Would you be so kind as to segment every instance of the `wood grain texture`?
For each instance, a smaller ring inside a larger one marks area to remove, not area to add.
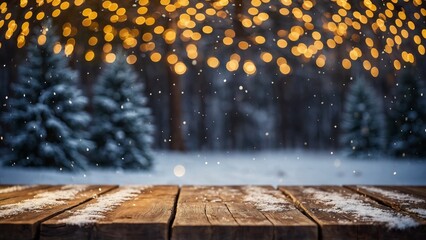
[[[317,225],[296,209],[293,205],[280,191],[276,190],[269,186],[250,187],[234,186],[184,186],[181,190],[178,203],[176,216],[172,230],[172,240],[201,239],[316,239],[318,235]],[[256,205],[256,201],[248,201],[249,195],[255,193],[251,198],[260,197],[258,200],[263,205],[262,200],[269,200],[271,196],[273,201],[278,201],[276,210],[263,209]]]
[[[296,205],[318,223],[321,229],[321,239],[426,239],[426,229],[424,224],[420,219],[414,218],[419,225],[415,227],[401,229],[389,227],[385,222],[381,222],[366,218],[349,211],[334,211],[337,209],[332,209],[333,205],[328,201],[316,197],[313,191],[319,191],[323,194],[330,194],[330,196],[334,196],[338,195],[348,199],[357,199],[370,209],[377,209],[391,214],[396,216],[411,217],[403,213],[400,213],[386,206],[382,205],[368,197],[356,193],[344,187],[330,186],[323,186],[307,187],[295,186],[293,187],[280,187],[279,189],[291,197]]]
[[[94,199],[75,208],[57,216],[43,223],[41,229],[41,239],[136,239],[165,240],[169,239],[169,228],[174,213],[176,200],[179,189],[177,186],[146,186],[148,187],[140,186],[143,190],[135,196],[125,201],[103,213],[101,218],[95,221],[81,225],[77,225],[70,223],[64,223],[60,221],[71,216],[76,216],[79,210],[86,209],[99,201],[99,199]],[[105,194],[103,197],[107,197],[122,190],[125,187],[120,187]]]
[[[47,189],[52,187],[53,186],[43,185],[32,185],[27,188],[15,190],[15,191],[6,192],[2,193],[0,191],[0,202],[4,200],[16,197],[21,197],[27,195],[32,195],[35,193],[40,193],[46,191]],[[12,187],[18,186],[16,185],[14,186],[9,186]],[[2,188],[5,189],[9,189],[7,188]]]
[[[54,216],[68,209],[72,208],[101,194],[113,188],[115,186],[98,186],[88,186],[83,190],[75,194],[72,199],[66,200],[59,200],[58,204],[44,206],[40,209],[32,210],[27,210],[10,215],[0,216],[0,239],[34,239],[38,238],[40,223],[45,220]],[[27,194],[17,197],[6,199],[0,202],[0,212],[5,210],[5,207],[12,206],[17,206],[25,204],[28,206],[34,206],[40,204],[39,195],[47,193],[55,193],[63,188],[63,186],[53,186],[40,193],[37,191],[30,192]],[[73,188],[73,185],[68,187]]]
[[[140,189],[131,197],[102,212],[101,217],[89,223],[78,225],[61,221],[75,215],[99,202],[98,207],[106,202],[99,201],[130,187],[106,186],[87,186],[68,199],[59,201],[52,205],[42,205],[38,208],[32,208],[40,203],[40,196],[49,195],[48,202],[52,195],[65,187],[71,189],[78,186],[33,185],[27,188],[0,194],[0,239],[116,239],[183,240],[234,240],[334,239],[426,239],[426,220],[424,216],[411,210],[414,209],[424,210],[426,206],[426,186],[371,186],[387,192],[385,194],[360,186],[319,186],[309,187],[301,186],[281,187],[277,190],[269,186],[185,186],[180,189],[176,186],[129,186]],[[418,225],[408,228],[393,228],[385,221],[372,220],[351,210],[336,211],[328,196],[355,199],[372,211],[381,210],[394,216],[407,217],[415,221]],[[393,197],[392,193],[408,196],[408,200],[403,200]],[[319,191],[326,197],[318,198],[314,191]],[[13,212],[5,216],[5,209]],[[0,185],[0,190],[11,186]],[[24,209],[16,212],[14,207]],[[27,203],[28,209],[22,208]]]
[[[344,186],[361,194],[368,196],[398,211],[402,210],[416,217],[421,219],[426,220],[426,187],[404,186]]]

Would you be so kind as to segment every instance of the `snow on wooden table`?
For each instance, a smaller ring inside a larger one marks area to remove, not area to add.
[[[111,191],[97,198],[83,204],[73,209],[67,211],[43,223],[41,227],[41,239],[148,239],[152,240],[163,239],[168,239],[168,231],[173,215],[174,208],[179,188],[175,186],[122,186]]]
[[[379,203],[368,196],[361,195],[348,188],[335,186],[323,186],[301,187],[296,186],[294,187],[280,187],[281,190],[292,198],[294,203],[319,224],[321,231],[321,235],[322,239],[426,239],[426,222],[422,219],[411,215],[405,212],[395,210]]]
[[[281,192],[269,186],[259,187],[251,187],[229,186],[223,187],[207,186],[203,187],[197,186],[185,186],[181,188],[175,220],[172,227],[172,240],[185,240],[190,239],[194,240],[213,239],[254,239],[258,240],[267,239],[317,239],[317,225],[296,209],[289,199],[284,196]]]
[[[17,197],[21,197],[26,194],[31,194],[34,192],[42,192],[49,188],[53,186],[45,185],[15,185],[17,186],[0,187],[0,200],[3,200],[12,198]]]
[[[426,221],[425,217],[426,187],[397,186],[283,186],[276,189],[270,186],[182,186],[110,186],[88,185],[61,185],[5,186],[0,185],[0,190],[5,190],[0,195],[0,240],[5,239],[130,239],[171,240],[240,239],[245,240],[318,239],[426,239]]]
[[[406,187],[398,186],[348,186],[348,187],[362,194],[368,195],[374,199],[384,204],[397,210],[403,210],[419,218],[426,220],[426,187],[422,187],[404,186]]]
[[[41,191],[31,191],[32,188],[28,188],[27,191],[23,191],[20,196],[2,200],[0,200],[0,239],[34,239],[38,238],[40,223],[68,209],[72,208],[101,194],[106,191],[110,190],[113,186],[103,186],[67,185],[62,186],[53,186]]]

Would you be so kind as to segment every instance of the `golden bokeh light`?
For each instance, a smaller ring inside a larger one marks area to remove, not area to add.
[[[162,57],[160,53],[156,52],[153,52],[150,56],[151,61],[155,62],[159,62],[160,61]]]
[[[207,60],[207,62],[208,66],[212,68],[216,68],[218,67],[220,63],[218,59],[215,57],[209,57]]]
[[[180,62],[177,62],[174,66],[174,72],[175,70],[176,74],[181,75],[185,74],[185,73],[187,70],[187,68],[185,64],[184,63],[179,61]]]
[[[85,56],[85,60],[89,62],[93,60],[95,56],[95,54],[92,50],[88,50],[90,51],[86,52]]]
[[[251,75],[255,73],[256,71],[256,67],[254,63],[252,61],[248,60],[246,61],[245,61],[243,65],[243,69],[246,74]]]
[[[129,54],[131,55],[127,56],[126,61],[127,63],[133,65],[131,64],[135,64],[137,60],[137,56],[133,54]]]
[[[107,63],[111,63],[115,62],[116,58],[116,55],[113,53],[109,53],[105,55],[105,60]]]
[[[0,3],[0,30],[3,37],[0,41],[0,46],[4,46],[3,41],[13,41],[17,48],[22,48],[28,43],[34,27],[45,20],[52,17],[62,24],[56,27],[61,37],[60,43],[55,45],[55,52],[64,51],[65,55],[81,54],[87,62],[94,61],[95,56],[107,62],[112,62],[112,46],[120,46],[130,53],[125,60],[131,65],[144,58],[157,63],[166,58],[164,62],[172,66],[175,72],[183,74],[187,71],[187,66],[183,63],[204,64],[212,68],[218,68],[221,63],[231,72],[241,70],[250,75],[260,71],[260,65],[279,61],[276,71],[285,75],[290,74],[295,65],[311,63],[320,68],[327,69],[337,63],[344,69],[355,69],[357,63],[374,78],[385,72],[382,67],[398,71],[411,64],[424,59],[426,32],[424,25],[426,10],[423,0],[413,0],[401,2],[394,0],[380,3],[370,0],[355,2],[340,0],[330,2],[330,8],[325,8],[318,1],[306,0],[301,1],[283,0],[278,1],[262,0],[243,1],[242,13],[235,14],[234,1],[224,0],[200,2],[162,0],[155,2],[147,0],[138,0],[132,3],[108,0],[101,2],[97,8],[90,1],[80,0],[63,1],[59,0],[34,1],[20,0],[16,7],[22,12],[16,14],[16,8],[7,2]],[[46,33],[37,33],[37,43],[42,46],[47,42]],[[211,49],[219,55],[205,54],[206,49]],[[63,20],[62,17],[70,15],[72,19]],[[289,63],[282,60],[291,58],[295,59]],[[103,49],[101,53],[96,53],[97,49]],[[389,64],[379,64],[380,60]]]

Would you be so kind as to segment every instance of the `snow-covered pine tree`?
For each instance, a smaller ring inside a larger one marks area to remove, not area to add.
[[[8,102],[8,110],[4,114],[2,119],[7,127],[8,131],[5,137],[5,143],[7,148],[3,157],[5,164],[32,167],[55,167],[66,170],[84,169],[87,165],[87,160],[84,153],[89,150],[92,145],[88,138],[87,131],[84,131],[90,122],[90,117],[84,110],[88,100],[77,87],[77,73],[68,67],[69,61],[63,52],[54,54],[54,46],[60,39],[55,35],[51,20],[42,23],[42,28],[36,29],[27,48],[27,56],[24,63],[19,68],[19,78],[12,86],[12,93]]]
[[[92,153],[92,163],[99,166],[127,169],[148,169],[152,164],[152,157],[151,148],[153,129],[151,113],[150,109],[146,105],[146,99],[144,95],[144,85],[138,78],[137,74],[125,60],[124,53],[120,51],[114,63],[105,65],[95,85],[94,90],[93,107],[94,111],[93,120],[91,131],[92,137],[97,147]]]
[[[398,80],[395,89],[394,99],[391,105],[389,116],[390,119],[389,124],[389,129],[390,151],[397,156],[402,157],[408,156],[415,157],[426,157],[426,97],[423,89],[421,85],[421,79],[417,79],[412,73],[407,71]]]
[[[342,127],[341,143],[347,154],[353,157],[371,157],[375,154],[380,153],[383,149],[385,143],[384,134],[384,118],[381,106],[381,100],[376,94],[373,88],[362,78],[358,78],[350,85],[344,108],[341,125]]]

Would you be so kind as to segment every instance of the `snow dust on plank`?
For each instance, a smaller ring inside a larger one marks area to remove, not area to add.
[[[0,188],[0,194],[8,193],[13,192],[14,192],[30,188],[33,186],[19,185],[14,185],[12,186],[5,186]]]
[[[397,210],[403,210],[408,212],[426,221],[426,189],[425,187],[391,186],[346,186],[349,188],[366,195],[380,202]]]
[[[96,186],[74,185],[67,185],[63,186],[54,186],[43,190],[30,192],[21,196],[0,201],[0,239],[32,239],[36,238],[39,231],[39,227],[41,222],[49,218],[70,208],[74,207],[99,195],[113,188],[112,186]]]
[[[183,186],[180,192],[175,219],[172,228],[172,240],[195,239],[270,239],[317,239],[317,227],[315,223],[310,220],[294,207],[290,200],[285,197],[280,191],[276,190],[269,186],[244,187],[240,186],[223,186],[219,187],[213,186]]]
[[[177,195],[179,190],[177,186],[122,186],[99,197],[67,211],[42,223],[40,236],[40,239],[61,239],[65,238],[82,239],[141,239],[164,240],[168,239],[168,232],[173,215]]]
[[[4,201],[3,200],[12,198],[22,196],[29,194],[31,194],[34,192],[41,192],[52,186],[44,185],[15,185],[6,187],[0,189],[0,201]]]
[[[357,239],[361,238],[372,239],[426,239],[426,225],[422,220],[380,204],[368,197],[357,193],[347,188],[334,186],[317,186],[315,187],[280,187],[281,190],[292,198],[294,202],[319,224],[321,229],[322,239]]]

